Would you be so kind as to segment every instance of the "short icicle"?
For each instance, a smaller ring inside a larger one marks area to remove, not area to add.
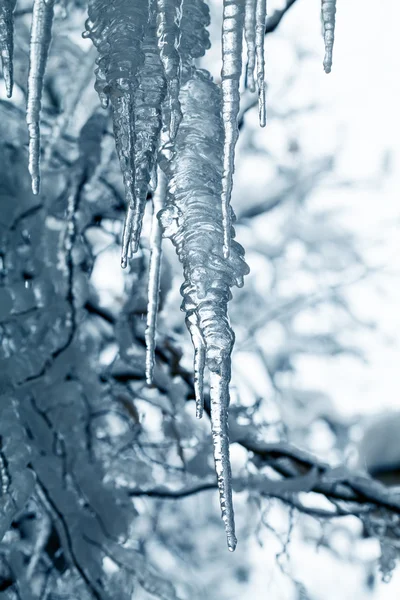
[[[223,232],[223,251],[225,259],[229,256],[231,243],[231,212],[230,203],[233,181],[235,150],[238,137],[238,126],[237,121],[240,105],[240,97],[239,86],[242,69],[242,42],[244,25],[245,5],[243,0],[224,0],[223,7],[222,42],[222,70],[221,74],[223,103],[222,110],[224,130],[223,172],[221,202],[222,206]]]
[[[256,56],[255,49],[256,12],[256,6],[257,0],[246,0],[245,15],[245,24],[244,29],[247,48],[247,58],[246,81],[247,87],[251,92],[255,92],[255,83],[254,76]]]
[[[12,95],[13,87],[13,45],[14,29],[13,12],[16,4],[16,0],[0,0],[0,53],[7,96],[9,99]]]
[[[204,339],[201,331],[198,325],[198,320],[196,314],[192,312],[187,315],[186,320],[186,324],[191,336],[192,343],[194,348],[194,385],[196,408],[196,418],[201,419],[204,411],[204,373],[206,361],[206,349]]]
[[[164,173],[158,168],[158,184],[153,196],[153,212],[150,241],[151,254],[149,270],[147,313],[147,324],[145,332],[146,352],[146,381],[148,385],[152,385],[155,360],[156,336],[156,326],[159,301],[159,292],[162,254],[162,230],[158,218],[158,213],[164,208],[167,181]]]
[[[336,0],[322,0],[321,7],[321,15],[323,26],[323,31],[325,47],[325,55],[323,63],[324,69],[327,74],[331,72],[332,64],[332,58],[334,41],[336,6]]]
[[[265,127],[266,123],[266,109],[265,86],[264,76],[265,68],[264,44],[265,36],[266,8],[266,0],[257,0],[256,9],[256,32],[255,36],[257,65],[257,84],[259,99],[259,122],[261,127]]]
[[[40,123],[41,101],[44,77],[51,40],[51,36],[54,11],[54,0],[34,0],[30,44],[30,57],[28,83],[27,114],[26,117],[29,134],[29,161],[28,166],[32,181],[32,189],[34,194],[38,194],[40,189]]]
[[[175,138],[178,126],[182,118],[182,115],[179,100],[179,94],[181,70],[181,60],[179,52],[180,35],[180,24],[182,13],[181,6],[183,0],[157,0],[157,33],[158,45],[166,79],[168,88],[168,109],[169,131],[171,141]]]

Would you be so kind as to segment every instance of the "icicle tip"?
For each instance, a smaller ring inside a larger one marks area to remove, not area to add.
[[[232,535],[228,535],[227,538],[227,540],[228,548],[230,552],[234,552],[237,546],[237,540],[236,536]]]
[[[33,194],[36,195],[38,195],[40,191],[40,180],[39,176],[32,176],[31,185]]]
[[[6,94],[7,98],[11,98],[12,97],[13,89],[13,79],[12,74],[9,69],[8,69],[3,66],[3,76],[6,90]]]

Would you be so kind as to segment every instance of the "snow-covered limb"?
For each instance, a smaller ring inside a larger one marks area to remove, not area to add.
[[[6,87],[7,97],[11,98],[13,87],[13,35],[14,31],[13,12],[16,4],[16,0],[0,0],[0,53],[3,70],[3,75]]]
[[[182,0],[157,0],[157,31],[158,45],[166,79],[168,86],[168,110],[169,130],[171,141],[175,138],[176,132],[182,117],[179,100],[180,77],[181,71],[181,61],[178,49],[181,35],[180,30],[181,12]]]
[[[27,117],[27,121],[29,133],[29,162],[28,166],[32,181],[32,189],[34,194],[38,194],[40,187],[40,123],[41,101],[44,77],[51,40],[54,11],[54,0],[34,0],[31,32],[30,45],[30,58],[28,82]]]
[[[266,15],[266,0],[257,0],[256,7],[256,32],[255,37],[257,66],[257,84],[259,99],[259,118],[260,126],[264,127],[266,123],[265,83],[264,78],[265,65],[264,50],[265,27]]]
[[[159,300],[159,294],[160,276],[162,253],[162,232],[158,217],[158,213],[163,209],[165,198],[167,181],[164,173],[159,168],[158,173],[158,184],[156,190],[153,195],[153,213],[150,242],[151,254],[149,272],[147,315],[147,326],[145,331],[146,351],[146,380],[148,384],[152,383],[155,358],[156,336],[156,325]]]
[[[336,0],[322,0],[321,5],[321,16],[323,25],[323,29],[325,48],[325,55],[323,63],[324,69],[326,73],[330,73],[332,66],[332,57],[334,41],[336,6]]]
[[[240,106],[240,99],[239,86],[242,69],[242,42],[244,25],[245,7],[243,0],[224,0],[223,7],[222,46],[222,70],[221,74],[222,84],[222,94],[223,100],[222,111],[224,127],[223,172],[221,201],[224,235],[223,244],[224,256],[228,257],[230,252],[231,228],[230,202],[232,190],[235,154],[235,148],[238,137],[237,119]]]
[[[235,241],[231,241],[231,251],[228,259],[223,256],[223,243],[224,235],[221,206],[218,200],[221,192],[222,158],[224,135],[221,113],[221,99],[219,89],[205,72],[196,71],[181,89],[180,98],[183,116],[176,138],[174,156],[168,167],[169,184],[166,207],[160,216],[165,236],[171,238],[183,267],[184,281],[181,290],[183,298],[182,308],[186,314],[186,323],[191,334],[195,352],[195,369],[197,416],[201,416],[203,370],[206,365],[211,377],[212,426],[215,464],[217,472],[222,514],[225,524],[229,548],[233,550],[236,544],[234,529],[227,421],[229,401],[230,357],[234,341],[234,335],[227,316],[227,305],[231,297],[230,288],[234,285],[243,285],[243,276],[249,271],[244,259],[244,249]]]

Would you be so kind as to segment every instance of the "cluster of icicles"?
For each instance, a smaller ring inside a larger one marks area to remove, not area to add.
[[[208,31],[209,10],[205,0],[89,0],[85,36],[91,39],[98,52],[95,84],[102,106],[111,108],[116,145],[125,187],[127,210],[122,239],[122,267],[126,266],[131,254],[137,251],[148,191],[152,190],[153,214],[146,341],[146,378],[151,384],[154,365],[155,336],[160,270],[162,237],[170,237],[183,267],[182,304],[194,348],[194,377],[197,417],[201,418],[203,411],[203,378],[205,367],[209,370],[212,437],[221,508],[230,551],[236,548],[229,454],[228,417],[231,358],[234,336],[227,315],[227,305],[231,297],[231,286],[243,286],[243,278],[248,272],[243,249],[234,239],[234,214],[230,205],[235,147],[237,141],[243,37],[247,45],[246,85],[252,91],[258,91],[260,125],[264,127],[266,120],[264,74],[264,39],[266,23],[266,0],[223,0],[221,85],[216,85],[208,73],[196,67],[195,62],[210,46]],[[34,194],[40,193],[40,116],[43,81],[50,44],[55,0],[34,0],[31,34],[27,111],[29,134],[29,167]],[[16,0],[0,0],[0,47],[7,94],[11,97],[13,84],[13,12]],[[324,65],[326,73],[331,70],[335,17],[335,0],[322,0],[321,7],[326,51]]]

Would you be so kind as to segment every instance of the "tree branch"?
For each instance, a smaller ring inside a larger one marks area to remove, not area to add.
[[[265,35],[273,33],[277,28],[285,15],[288,11],[294,4],[297,0],[287,0],[286,6],[282,9],[274,11],[274,13],[267,19],[265,31]]]

